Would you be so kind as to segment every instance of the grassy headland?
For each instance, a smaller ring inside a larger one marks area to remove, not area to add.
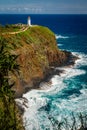
[[[59,50],[57,46],[56,39],[54,33],[46,27],[40,26],[33,26],[28,28],[27,27],[27,25],[22,25],[22,27],[21,26],[17,26],[17,29],[20,28],[27,28],[27,29],[23,31],[18,31],[18,33],[14,34],[10,33],[15,31],[13,30],[12,32],[12,27],[11,25],[11,30],[6,28],[5,33],[3,30],[0,37],[3,37],[12,50],[10,51],[12,55],[13,54],[19,55],[17,60],[17,64],[18,62],[20,66],[20,73],[21,74],[17,75],[10,74],[11,78],[10,82],[16,81],[15,82],[14,90],[16,91],[16,97],[21,96],[22,93],[28,89],[36,88],[38,87],[40,82],[47,76],[49,72],[51,67],[56,66],[60,66],[66,64],[64,63],[68,63],[68,61],[71,57],[71,53],[64,51]],[[16,26],[14,27],[16,28]]]
[[[21,119],[19,114],[17,111],[17,107],[15,106],[14,97],[18,97],[22,96],[23,93],[30,89],[38,87],[40,82],[48,76],[52,74],[52,68],[56,66],[59,66],[67,64],[71,58],[73,63],[73,61],[71,53],[64,51],[59,50],[57,46],[56,39],[54,33],[46,27],[39,26],[35,26],[29,27],[26,25],[8,25],[4,27],[0,27],[0,76],[1,76],[0,83],[0,116],[1,114],[0,122],[4,122],[2,123],[0,127],[3,128],[3,124],[6,125],[8,121],[10,123],[2,130],[14,130],[12,129],[17,130],[23,129],[23,126],[21,125]],[[17,66],[20,66],[18,71],[14,71],[17,70]],[[5,118],[5,113],[7,113],[7,118]],[[17,127],[14,127],[16,123]],[[12,92],[15,91],[15,94]],[[5,109],[5,105],[6,103],[6,107]]]

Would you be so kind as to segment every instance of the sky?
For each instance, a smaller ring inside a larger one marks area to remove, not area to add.
[[[0,0],[0,14],[87,14],[87,0]]]

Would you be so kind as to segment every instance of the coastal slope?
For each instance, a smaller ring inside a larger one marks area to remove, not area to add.
[[[15,34],[6,33],[6,34],[2,36],[4,37],[9,45],[13,48],[11,51],[12,54],[18,55],[17,61],[20,67],[19,74],[16,73],[15,75],[11,74],[10,73],[11,78],[10,82],[14,82],[15,80],[15,85],[13,89],[14,89],[16,93],[15,96],[18,97],[22,96],[23,93],[30,89],[38,87],[40,82],[45,79],[46,76],[50,75],[51,68],[63,65],[68,62],[71,56],[71,53],[64,51],[59,50],[56,40],[55,35],[51,30],[46,27],[40,26],[33,26],[31,27],[30,27],[25,31]]]

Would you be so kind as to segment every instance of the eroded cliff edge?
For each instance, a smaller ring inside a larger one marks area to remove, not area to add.
[[[19,97],[24,93],[22,92],[26,92],[28,89],[37,88],[40,82],[49,74],[50,74],[50,71],[53,66],[60,66],[65,64],[68,63],[72,56],[71,53],[64,51],[59,50],[59,49],[57,46],[56,39],[54,33],[46,27],[38,26],[32,26],[34,27],[29,27],[26,31],[16,34],[7,34],[3,36],[7,41],[13,48],[11,53],[14,54],[19,55],[17,61],[20,66],[19,74],[14,74],[16,75],[10,74],[11,78],[10,82],[14,82],[15,80],[15,85],[13,89],[16,91],[15,97]]]

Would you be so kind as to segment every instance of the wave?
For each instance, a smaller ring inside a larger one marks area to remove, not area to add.
[[[28,127],[27,125],[26,130],[30,129],[31,130],[35,129],[36,130],[40,129],[43,130],[46,128],[50,128],[48,129],[53,130],[50,120],[48,119],[48,115],[45,109],[49,109],[47,107],[51,99],[52,101],[50,115],[52,112],[53,117],[58,118],[59,121],[64,115],[67,115],[68,117],[71,115],[69,115],[71,111],[81,111],[85,110],[85,105],[82,105],[83,100],[82,99],[84,95],[79,98],[76,95],[69,98],[69,100],[65,99],[57,99],[56,95],[57,96],[60,91],[61,93],[63,89],[67,88],[67,87],[66,83],[63,82],[64,80],[69,78],[80,74],[84,74],[86,72],[79,70],[81,69],[76,69],[76,71],[73,67],[69,69],[67,68],[61,68],[66,70],[60,75],[62,76],[55,75],[51,80],[52,84],[42,83],[42,86],[44,86],[43,90],[33,90],[23,95],[23,97],[27,99],[28,101],[29,102],[25,105],[28,106],[25,110],[24,116],[23,117],[26,125],[26,121],[27,119]],[[43,124],[43,123],[44,121],[44,125],[42,129],[41,127]],[[58,113],[61,113],[59,117],[58,114]],[[55,112],[57,112],[56,114],[55,116]],[[78,101],[78,106],[77,104]],[[85,103],[87,103],[86,101]],[[65,108],[65,112],[64,110]],[[47,89],[48,88],[50,89]],[[58,103],[59,102],[61,103]]]
[[[63,46],[63,44],[58,44],[58,46]]]
[[[25,112],[24,111],[23,119],[25,127],[26,130],[33,130],[33,129],[37,130],[41,129],[40,130],[48,129],[53,130],[53,127],[51,122],[48,117],[49,115],[60,121],[64,118],[67,117],[72,124],[71,116],[70,118],[72,112],[75,112],[75,118],[79,112],[82,112],[87,111],[87,89],[86,90],[87,86],[84,84],[82,84],[81,83],[81,81],[77,82],[78,80],[75,81],[74,77],[79,76],[77,75],[82,75],[86,74],[86,71],[78,68],[81,66],[86,65],[87,65],[87,55],[79,53],[73,52],[73,54],[78,55],[79,55],[79,59],[76,62],[75,66],[70,67],[59,67],[55,69],[63,70],[61,71],[64,72],[59,75],[56,75],[52,77],[52,78],[49,83],[44,82],[40,84],[41,90],[32,90],[23,95],[23,98],[15,101],[19,102],[20,106],[24,108]],[[77,90],[81,93],[77,96],[77,93],[73,93],[69,94],[69,92],[72,88],[72,92],[75,85]],[[78,89],[78,88],[78,86],[80,83],[83,89]],[[68,93],[68,98],[66,98],[67,90],[69,90]],[[73,87],[71,83],[70,85],[70,80],[72,79]],[[66,80],[67,82],[67,83],[65,82]],[[24,100],[25,98],[26,100],[26,101]],[[79,119],[77,118],[76,118],[77,120]],[[65,95],[65,99],[64,97]],[[78,120],[77,122],[79,122]],[[78,83],[75,83],[76,82]]]
[[[56,39],[65,39],[70,38],[68,36],[56,35],[58,34],[55,35]]]
[[[62,77],[69,78],[74,77],[80,75],[86,74],[86,71],[84,70],[82,70],[74,68],[64,68],[65,72],[66,73],[61,74]]]
[[[82,66],[86,66],[87,64],[87,54],[76,52],[72,52],[72,54],[77,56],[78,57],[80,58],[75,61],[75,66],[79,67]]]

